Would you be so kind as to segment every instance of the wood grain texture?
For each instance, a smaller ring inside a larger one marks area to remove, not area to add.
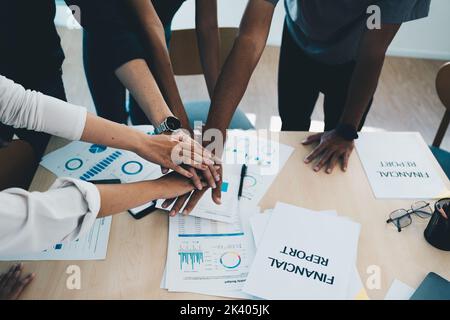
[[[409,208],[413,200],[379,200],[375,199],[356,152],[351,156],[348,173],[337,171],[331,175],[316,173],[302,161],[310,150],[299,143],[308,133],[280,133],[280,142],[293,146],[295,151],[260,203],[263,209],[272,208],[277,201],[281,201],[315,210],[336,209],[341,216],[347,216],[362,224],[358,250],[357,266],[364,284],[370,275],[366,272],[370,266],[380,267],[381,287],[375,290],[367,290],[371,299],[383,299],[393,279],[398,279],[413,287],[417,287],[429,271],[433,271],[450,279],[450,253],[433,248],[425,240],[422,234],[428,222],[420,219],[414,219],[414,223],[400,233],[392,226],[385,223],[386,217],[394,210],[400,208]],[[36,273],[37,277],[23,295],[24,299],[210,299],[215,297],[184,293],[170,293],[159,288],[166,259],[168,230],[168,216],[160,210],[141,220],[137,221],[126,213],[115,216],[113,220],[107,257],[106,261],[59,261],[25,262],[25,270]],[[82,290],[67,290],[66,285],[67,277],[66,268],[73,263],[81,268],[82,282]],[[32,185],[32,190],[44,191],[53,183],[55,176],[40,166]],[[48,152],[66,144],[65,140],[53,138]],[[436,166],[449,189],[450,184],[441,169]],[[11,263],[0,262],[0,271],[6,270]],[[277,139],[278,134],[274,134],[270,139]]]

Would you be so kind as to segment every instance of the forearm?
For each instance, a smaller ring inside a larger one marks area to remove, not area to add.
[[[205,129],[215,128],[221,131],[224,137],[227,129],[235,111],[245,92],[252,74],[259,60],[265,46],[265,42],[256,42],[250,37],[244,36],[240,36],[236,41],[233,49],[225,63],[217,83],[214,94]]]
[[[165,38],[164,28],[155,10],[151,1],[145,0],[129,0],[130,6],[141,27],[143,36],[145,40],[144,45],[147,52],[147,63],[151,66],[151,70],[154,71],[156,81],[164,98],[168,105],[168,107],[175,116],[180,119],[183,127],[189,129],[189,121],[182,102],[176,83]]]
[[[357,62],[348,92],[347,100],[343,114],[340,123],[353,126],[353,127],[358,128],[369,104],[376,90],[383,65],[384,61],[384,55],[374,57],[372,56],[366,57]]]
[[[266,44],[274,11],[274,6],[270,2],[263,0],[249,0],[240,25],[239,34],[229,55],[223,67],[215,88],[214,94],[207,120],[206,129],[213,128],[219,129],[222,133],[224,138],[227,129],[235,111],[245,92],[252,74],[262,54]]]
[[[197,30],[198,43],[202,67],[204,74],[205,80],[210,98],[212,99],[217,81],[220,71],[220,53],[219,34],[218,29],[213,29],[209,30]]]
[[[220,35],[218,26],[217,11],[217,0],[196,0],[196,30],[199,52],[203,71],[210,99],[213,98],[214,91],[220,71]]]
[[[138,207],[147,203],[164,197],[161,187],[154,181],[145,181],[136,183],[115,185],[97,185],[100,194],[101,202],[100,210],[98,216],[98,218],[111,215],[125,211],[132,208]]]
[[[401,25],[397,24],[383,24],[381,29],[366,31],[361,41],[355,68],[348,92],[347,99],[343,114],[341,118],[341,124],[350,125],[358,128],[369,103],[375,93],[383,66],[387,50],[399,29]]]
[[[144,133],[127,126],[110,121],[89,113],[87,115],[85,126],[81,138],[82,141],[104,145],[120,149],[128,150],[136,153],[140,151],[140,146],[152,139]]]
[[[126,63],[117,69],[116,70],[116,75],[123,84],[130,92],[149,119],[154,126],[158,126],[169,116],[173,115],[167,105],[151,72],[145,60],[141,59],[136,59]]]
[[[149,60],[151,63],[151,69],[154,71],[156,80],[163,95],[168,104],[168,106],[172,113],[181,121],[183,128],[190,129],[189,120],[183,104],[181,98],[175,79],[169,54],[167,49],[162,26],[156,31],[154,25],[147,24],[145,30],[147,47],[149,54]]]

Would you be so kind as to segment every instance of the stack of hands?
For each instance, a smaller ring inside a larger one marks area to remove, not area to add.
[[[200,199],[209,188],[212,188],[212,199],[217,205],[221,205],[222,169],[221,160],[196,141],[187,133],[181,130],[174,133],[169,133],[149,137],[145,142],[140,144],[135,152],[148,161],[161,165],[161,170],[164,175],[158,182],[166,184],[169,182],[168,188],[172,189],[174,197],[164,201],[163,208],[167,208],[174,204],[170,212],[170,216],[174,216],[181,211],[184,206],[183,214],[188,215],[195,207]],[[175,171],[170,174],[167,174],[170,170]]]
[[[171,181],[167,188],[171,189],[170,194],[175,196],[164,201],[162,207],[167,208],[174,204],[170,212],[170,216],[174,216],[183,209],[182,214],[186,215],[190,214],[204,194],[208,189],[212,188],[212,199],[217,205],[221,205],[222,167],[220,159],[195,140],[187,133],[180,131],[175,133],[153,136],[143,145],[138,148],[137,153],[144,158],[150,161],[161,165],[164,176],[159,180],[162,183]],[[354,142],[343,139],[334,131],[311,135],[304,141],[303,145],[317,145],[305,159],[306,164],[315,162],[312,169],[317,172],[323,169],[330,175],[339,163],[343,171],[347,170],[349,158],[354,148]],[[172,174],[167,174],[170,170],[174,170]]]

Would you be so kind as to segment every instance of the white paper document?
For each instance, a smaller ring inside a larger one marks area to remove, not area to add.
[[[234,216],[238,203],[238,194],[242,164],[248,164],[247,173],[243,181],[243,186],[242,195],[239,201],[248,206],[256,206],[263,197],[287,161],[294,150],[292,147],[273,141],[259,137],[255,131],[251,131],[229,130],[227,141],[224,148],[223,167],[222,205],[215,205],[211,199],[211,191],[206,192],[190,215],[213,220],[230,223],[234,220]],[[163,200],[157,201],[157,208],[162,209]],[[174,206],[172,205],[164,210],[169,210]]]
[[[167,261],[167,277],[166,284],[169,291],[206,293],[213,291],[219,293],[226,291],[236,291],[242,288],[254,257],[255,250],[249,227],[243,225],[243,221],[248,220],[239,214],[234,222],[230,224],[195,217],[178,215],[170,219],[169,226],[169,241]],[[250,212],[246,211],[241,214],[245,217]]]
[[[375,133],[361,133],[359,138],[356,142],[356,148],[375,196],[376,198],[395,199],[434,199],[439,198],[446,194],[447,190],[441,176],[436,169],[438,165],[430,150],[419,133],[400,133],[379,132]]]
[[[248,295],[244,293],[240,290],[224,291],[219,291],[212,289],[211,290],[203,291],[196,291],[192,290],[188,292],[193,293],[219,297],[226,298],[243,299],[248,300],[252,300],[256,299],[255,297]],[[167,265],[164,270],[162,279],[160,284],[160,288],[163,289],[167,290],[169,289],[167,283]]]
[[[259,137],[257,131],[251,131],[229,130],[227,141],[225,145],[223,159],[224,163],[234,167],[234,173],[240,176],[241,169],[241,165],[245,163],[248,167],[247,173],[244,179],[243,189],[241,201],[250,205],[256,206],[265,194],[294,151],[294,148],[260,136]]]
[[[111,225],[112,217],[104,217],[106,218],[97,219],[92,229],[81,238],[74,241],[55,244],[53,247],[39,253],[19,256],[1,256],[0,261],[25,261],[66,260],[106,260],[108,243]]]
[[[225,174],[223,179],[222,186],[221,200],[222,204],[218,205],[214,203],[211,197],[212,193],[211,189],[208,190],[199,201],[190,214],[190,216],[213,220],[222,222],[231,223],[234,221],[238,211],[238,194],[240,179],[240,177],[234,174],[228,174],[226,169],[224,169]],[[163,199],[157,201],[156,208],[170,211],[174,204],[164,209],[162,207]],[[184,209],[184,206],[181,210],[181,213]],[[184,204],[187,205],[188,201]]]
[[[274,210],[265,231],[243,290],[245,293],[265,299],[348,299],[350,280],[355,268],[360,225],[349,220],[315,213],[305,209],[295,209],[291,206],[278,203]]]
[[[255,243],[257,249],[259,246],[259,244],[264,235],[264,232],[270,219],[272,213],[266,213],[264,214],[255,214],[250,217],[250,222]],[[365,289],[358,271],[355,265],[353,273],[350,279],[350,284],[348,290],[348,294],[347,298],[350,300],[365,298]],[[325,214],[331,216],[337,216],[337,212],[329,210],[331,211],[322,211],[316,213],[318,214]],[[301,208],[297,208],[298,211]]]
[[[131,152],[112,148],[101,145],[87,143],[78,141],[70,143],[66,146],[48,154],[42,160],[40,164],[59,177],[70,177],[85,180],[119,179],[124,183],[160,178],[161,174],[160,166],[147,161]],[[134,128],[138,130],[142,130],[146,132],[151,130],[152,126],[139,126]]]

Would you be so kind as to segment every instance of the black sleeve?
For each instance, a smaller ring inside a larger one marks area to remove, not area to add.
[[[126,0],[65,0],[68,6],[77,6],[72,8],[78,13],[75,16],[80,24],[85,30],[95,41],[98,47],[100,54],[105,58],[105,62],[114,70],[126,63],[135,59],[145,58],[145,52],[138,35],[129,18],[129,8],[127,7]]]

